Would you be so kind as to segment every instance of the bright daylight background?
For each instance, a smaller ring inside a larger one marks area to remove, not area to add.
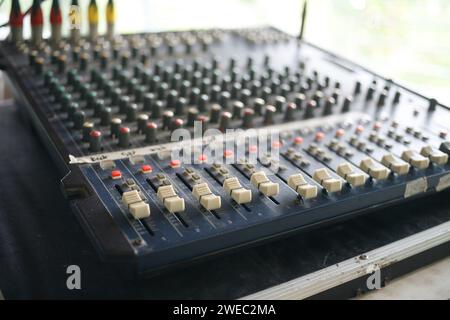
[[[305,35],[307,40],[358,62],[386,76],[400,81],[428,95],[432,95],[445,104],[450,105],[450,0],[309,0],[308,21]],[[270,24],[293,34],[299,29],[301,0],[115,0],[118,15],[117,28],[123,32],[131,32],[147,30],[169,30],[216,27],[241,27],[265,24]],[[10,7],[10,0],[5,0],[0,9],[0,24],[7,21]],[[60,0],[65,14],[71,0]],[[21,0],[22,10],[30,6],[32,0]],[[102,18],[106,0],[98,0]],[[51,0],[46,0],[43,5],[47,17]],[[7,35],[7,28],[3,28],[0,32],[2,39]],[[85,13],[88,0],[80,0]],[[104,30],[104,20],[99,26]],[[29,32],[29,19],[26,23]]]

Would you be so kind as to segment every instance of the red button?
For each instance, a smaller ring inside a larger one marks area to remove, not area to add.
[[[382,124],[380,122],[376,122],[373,127],[374,130],[378,131],[382,126]]]
[[[227,158],[232,157],[234,153],[232,152],[234,151],[229,150],[225,150],[224,153],[224,157]]]
[[[294,138],[294,143],[295,145],[299,145],[303,143],[303,138],[299,136]]]
[[[184,122],[182,119],[175,119],[174,121],[174,125],[177,129],[178,128],[183,126]]]
[[[256,153],[258,151],[258,147],[255,145],[250,145],[248,149],[250,153]]]
[[[147,128],[152,129],[157,129],[157,127],[158,127],[156,123],[152,122],[148,122],[150,123],[147,123]]]
[[[318,142],[322,141],[324,139],[325,135],[323,132],[317,132],[315,137],[315,141]]]
[[[120,132],[125,134],[130,132],[130,129],[127,127],[121,127],[120,130]]]
[[[278,141],[274,141],[272,144],[272,148],[277,149],[278,149],[282,146],[282,142]]]
[[[152,167],[149,165],[142,165],[141,168],[141,172],[144,173],[148,173],[152,171]]]
[[[90,136],[94,138],[100,137],[101,136],[101,132],[96,130],[92,130],[94,131],[91,131]]]
[[[209,158],[205,155],[203,154],[199,156],[198,159],[200,162],[206,162],[208,159]]]
[[[355,133],[359,134],[363,132],[364,131],[364,127],[360,125],[358,125],[355,131]]]
[[[175,168],[179,167],[181,165],[181,161],[177,159],[173,159],[175,160],[171,160],[169,165],[171,166],[169,167]]]
[[[122,176],[121,172],[119,171],[121,170],[113,170],[111,173],[111,178],[114,179],[120,179]]]
[[[335,137],[338,138],[342,137],[345,133],[346,132],[342,129],[338,129],[336,132]]]
[[[197,121],[199,121],[203,123],[204,122],[206,122],[207,118],[206,116],[202,115],[201,115],[197,117]]]

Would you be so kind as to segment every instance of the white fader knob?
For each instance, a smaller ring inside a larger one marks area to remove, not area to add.
[[[313,175],[313,179],[321,185],[329,192],[331,193],[339,191],[342,189],[342,181],[338,179],[332,177],[326,168],[322,168],[315,171]]]
[[[316,197],[317,195],[317,186],[309,184],[304,178],[302,174],[297,174],[290,176],[288,179],[288,185],[304,199],[311,199]]]
[[[201,184],[194,185],[193,188],[192,192],[193,196],[197,199],[204,208],[208,210],[215,210],[220,208],[221,206],[221,197],[213,194],[210,189],[207,183],[199,183]]]
[[[409,163],[414,167],[420,170],[425,169],[429,166],[429,164],[430,160],[427,158],[421,155],[417,152],[413,150],[408,150],[403,152],[401,158],[405,161]]]
[[[390,169],[394,172],[399,175],[404,175],[408,173],[410,168],[410,165],[402,160],[395,157],[391,154],[386,154],[388,155],[383,156],[381,163],[385,166]]]
[[[157,196],[158,198],[163,204],[169,212],[173,213],[180,212],[185,210],[185,203],[183,198],[181,198],[176,194],[172,185],[166,185],[158,187]]]
[[[231,196],[231,198],[239,204],[243,204],[251,202],[252,198],[252,195],[251,190],[246,189],[242,187],[241,183],[239,182],[238,178],[234,177],[233,177],[226,179],[223,184],[224,191]]]
[[[448,161],[448,155],[445,153],[439,150],[435,149],[430,146],[427,146],[422,148],[420,153],[421,155],[430,159],[430,161],[437,165],[445,165]]]
[[[351,167],[349,163],[344,163],[339,165],[336,172],[352,186],[357,187],[365,184],[366,178],[367,176],[361,173],[357,172]]]
[[[122,195],[122,202],[126,205],[130,212],[132,216],[136,219],[142,219],[150,216],[150,209],[149,205],[142,200],[138,191],[136,190],[131,190],[133,191],[124,192]]]
[[[382,165],[377,163],[372,159],[371,158],[367,158],[363,160],[362,160],[360,164],[360,169],[368,174],[373,178],[377,180],[384,180],[389,176],[390,172],[390,170]]]
[[[273,182],[268,179],[266,175],[263,171],[259,171],[252,174],[250,181],[258,190],[266,196],[268,196],[268,197],[277,195],[279,192],[279,184]]]

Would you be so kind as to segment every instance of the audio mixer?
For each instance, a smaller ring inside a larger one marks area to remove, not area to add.
[[[72,32],[70,39],[42,39],[35,36],[30,40],[17,39],[1,43],[1,59],[20,103],[29,116],[61,172],[61,187],[76,215],[102,257],[109,261],[122,262],[137,273],[142,274],[258,242],[444,190],[450,187],[449,143],[446,131],[450,128],[449,108],[343,58],[270,27],[228,30],[202,30],[102,36],[94,33],[84,38]]]

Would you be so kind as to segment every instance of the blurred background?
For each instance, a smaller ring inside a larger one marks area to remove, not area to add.
[[[308,20],[305,32],[305,39],[315,44],[351,59],[387,77],[401,82],[428,96],[433,96],[443,103],[450,106],[450,0],[310,0],[308,7]],[[117,15],[117,30],[126,33],[145,31],[176,30],[217,27],[222,28],[232,28],[262,25],[272,25],[292,34],[298,34],[302,0],[115,0]],[[0,25],[7,21],[10,8],[10,0],[0,0]],[[43,4],[44,14],[47,19],[52,0],[45,0]],[[63,14],[67,15],[70,0],[60,0]],[[100,11],[100,16],[104,18],[104,11],[107,0],[97,0]],[[22,12],[31,5],[32,0],[21,0]],[[82,11],[85,15],[89,0],[80,0]],[[0,36],[3,40],[8,34],[8,28],[1,28]],[[104,19],[100,20],[100,31],[103,32],[106,28]],[[29,34],[29,19],[25,19],[25,32]],[[87,30],[86,19],[82,27]],[[68,33],[67,20],[64,29]],[[47,24],[47,35],[50,28]]]

